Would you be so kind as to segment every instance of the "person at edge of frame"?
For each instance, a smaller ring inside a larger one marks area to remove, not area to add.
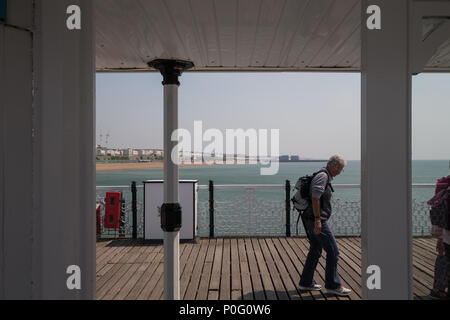
[[[437,256],[435,262],[433,287],[430,292],[430,297],[434,299],[445,300],[449,299],[450,295],[450,232],[449,228],[450,210],[450,174],[446,177],[443,177],[437,181],[434,196],[428,203],[431,207],[430,214],[430,218],[432,226],[431,233],[434,238],[437,238],[436,247]],[[444,291],[447,287],[447,293]],[[449,163],[449,170],[450,168],[450,161]]]

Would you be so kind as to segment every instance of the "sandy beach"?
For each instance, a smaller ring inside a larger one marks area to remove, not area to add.
[[[159,168],[163,168],[163,161],[159,161],[155,162],[150,162],[128,163],[96,163],[96,171],[105,171],[126,170],[135,170],[144,169]],[[179,167],[192,166],[210,166],[215,164],[208,164],[204,163],[202,164],[180,164]]]

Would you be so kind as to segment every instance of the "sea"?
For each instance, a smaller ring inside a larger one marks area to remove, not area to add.
[[[199,185],[208,185],[211,179],[215,185],[264,184],[273,184],[284,185],[287,179],[293,186],[300,176],[313,173],[323,167],[327,163],[313,162],[281,162],[277,175],[265,176],[260,174],[260,165],[256,164],[252,165],[247,164],[179,167],[179,179],[198,180]],[[139,185],[145,180],[154,180],[163,179],[163,169],[159,168],[151,169],[110,171],[100,171],[96,173],[96,186],[107,186],[130,185],[133,180]],[[449,174],[449,160],[412,160],[412,184],[435,184],[438,179]],[[349,161],[342,173],[333,180],[333,185],[346,184],[360,184],[361,178],[361,168],[360,161]],[[336,188],[334,196],[347,201],[358,201],[360,197],[360,188],[344,189]],[[434,188],[413,188],[413,198],[417,201],[426,201],[432,197]],[[269,197],[274,190],[270,191],[260,190]],[[201,196],[208,191],[206,190],[198,195]],[[280,190],[281,195],[285,190]],[[275,199],[279,195],[273,195]]]

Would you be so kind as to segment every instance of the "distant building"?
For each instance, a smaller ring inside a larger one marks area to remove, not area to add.
[[[282,162],[288,162],[289,160],[289,155],[282,155],[279,157],[279,161]]]
[[[139,156],[139,151],[134,149],[128,148],[126,149],[122,149],[122,155],[128,157],[135,157]]]
[[[96,146],[96,160],[113,160],[114,157],[122,157],[119,159],[128,160],[153,160],[164,156],[164,151],[160,149],[140,149],[126,148],[122,149],[106,148],[98,144]]]
[[[154,151],[150,149],[140,149],[136,151],[138,152],[138,155],[140,157],[149,157],[153,155],[154,153]]]
[[[300,160],[299,157],[300,156],[292,155],[291,154],[290,160],[293,161],[299,161]]]
[[[120,150],[116,149],[107,149],[106,151],[106,155],[109,156],[113,157],[117,156],[121,156],[122,154],[122,152]]]

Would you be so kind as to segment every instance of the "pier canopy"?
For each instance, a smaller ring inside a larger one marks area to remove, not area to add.
[[[178,126],[178,77],[182,70],[197,71],[344,71],[361,73],[361,297],[365,299],[413,299],[412,205],[411,191],[412,117],[412,76],[424,72],[450,72],[450,0],[135,0],[24,0],[0,1],[0,110],[3,121],[0,145],[0,299],[94,299],[96,285],[95,262],[95,72],[160,72],[164,78],[164,148],[167,155],[171,149],[171,134]],[[164,255],[165,294],[170,299],[179,299],[179,231],[167,231],[167,251]],[[178,226],[180,211],[178,207],[178,167],[166,157],[164,179],[167,184],[165,196],[166,229]],[[68,285],[71,270],[75,270],[76,286]],[[375,278],[380,285],[372,285],[370,280]],[[274,81],[273,88],[285,85]],[[280,114],[279,106],[274,112],[274,117]]]
[[[226,1],[202,0],[181,1],[177,0],[154,1],[140,0],[104,0],[95,2],[94,10],[96,50],[96,68],[98,72],[108,72],[156,71],[146,63],[157,58],[191,60],[195,66],[192,71],[361,71],[361,0],[304,0],[268,1],[264,0]],[[450,71],[450,39],[441,45],[425,66],[424,71]],[[422,21],[422,34],[424,40],[442,25],[446,18],[425,17]]]
[[[195,66],[188,71],[228,71],[361,72],[361,203],[362,297],[369,299],[411,299],[413,294],[412,253],[411,141],[412,113],[411,106],[412,76],[424,72],[450,72],[450,0],[444,0],[249,0],[220,1],[210,0],[162,1],[156,0],[110,0],[94,2],[96,72],[154,72],[151,61],[165,59],[167,66],[161,72],[164,77],[171,60],[190,62]],[[171,279],[165,278],[165,292],[171,292],[166,298],[179,298],[178,267],[178,242],[176,237],[168,240],[165,266],[170,266]],[[177,123],[178,92],[164,80],[164,109],[167,113],[164,137],[168,140]],[[171,199],[177,199],[177,169],[169,163],[164,164],[172,174],[164,178],[172,191],[167,193]],[[367,283],[374,277],[381,279],[382,287],[373,287]]]

